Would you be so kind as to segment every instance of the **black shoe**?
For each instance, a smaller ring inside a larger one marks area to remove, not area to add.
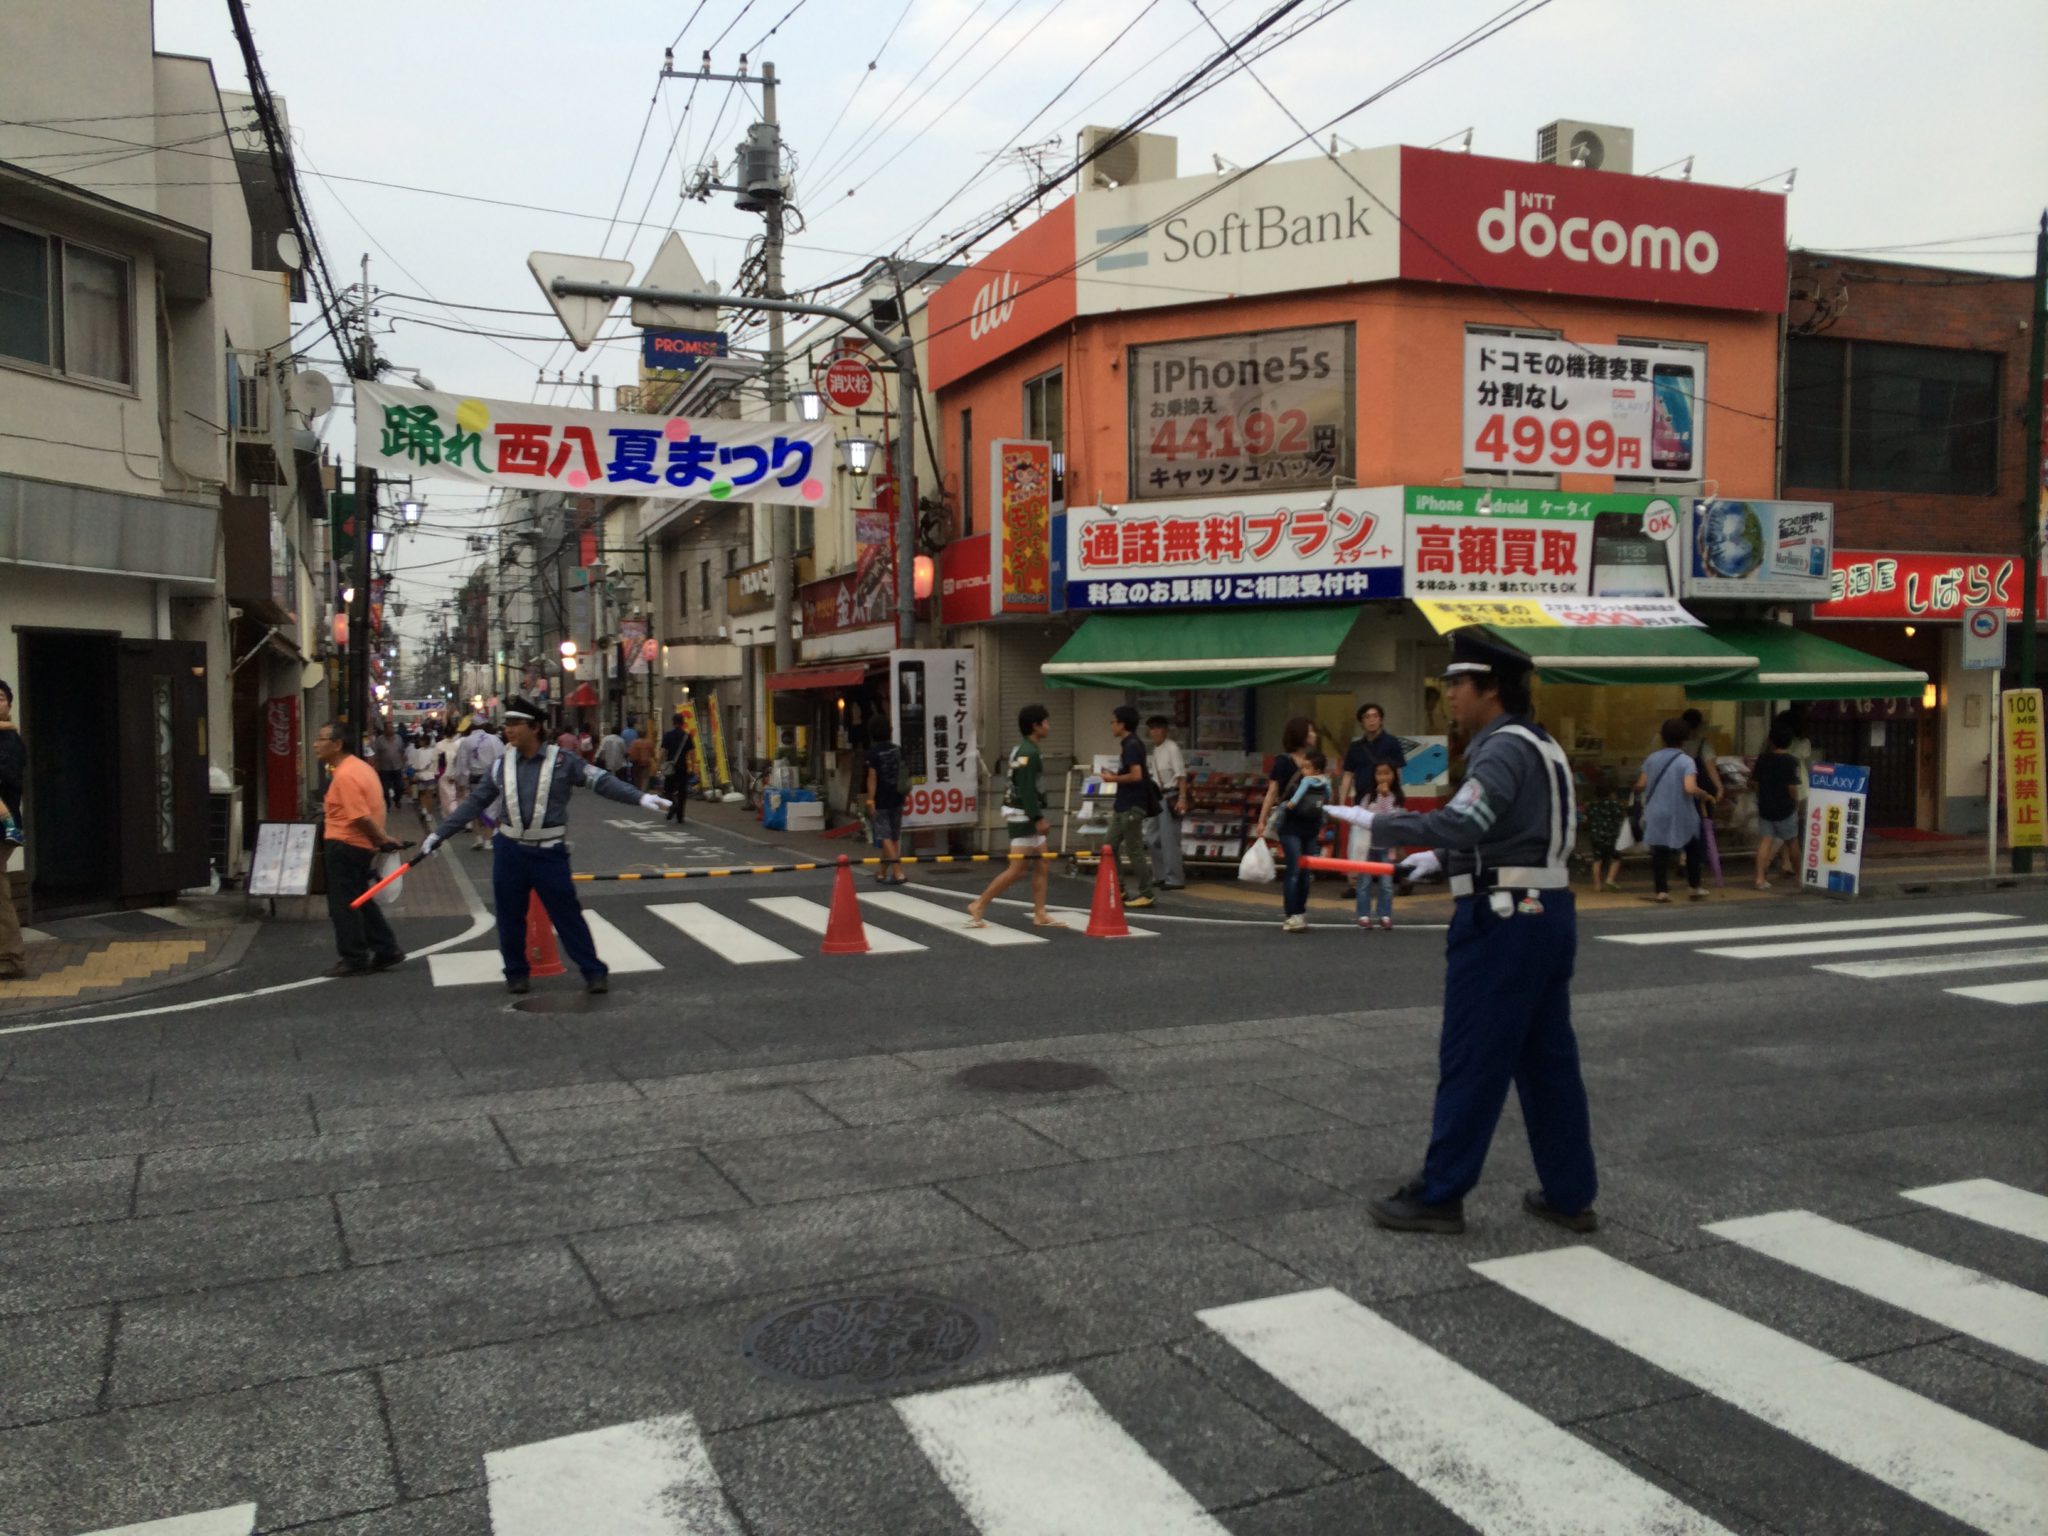
[[[401,952],[391,956],[378,958],[371,963],[370,970],[374,972],[381,972],[393,969],[403,964],[408,957]]]
[[[1405,1184],[1391,1195],[1368,1201],[1368,1210],[1372,1220],[1380,1227],[1396,1231],[1457,1235],[1466,1231],[1461,1202],[1436,1205],[1423,1204],[1418,1197],[1422,1186],[1419,1181]]]
[[[345,961],[337,961],[321,974],[329,978],[339,978],[366,975],[371,972],[372,967],[365,964],[356,964]]]
[[[507,978],[506,987],[507,992],[516,995],[524,995],[531,991],[530,981],[526,976]]]
[[[1530,1214],[1572,1233],[1589,1234],[1598,1230],[1599,1223],[1596,1211],[1590,1206],[1575,1214],[1566,1214],[1551,1205],[1540,1190],[1528,1190],[1522,1198],[1523,1208]]]
[[[591,995],[599,995],[608,993],[608,975],[599,975],[585,980],[585,993]]]
[[[1357,893],[1355,885],[1346,885],[1341,892],[1342,898],[1355,900]]]

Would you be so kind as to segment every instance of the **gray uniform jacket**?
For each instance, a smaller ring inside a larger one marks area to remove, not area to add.
[[[1465,782],[1446,805],[1428,812],[1400,812],[1374,817],[1371,834],[1374,845],[1421,844],[1444,851],[1444,872],[1453,876],[1506,867],[1562,868],[1574,830],[1569,773],[1561,757],[1549,761],[1541,747],[1506,727],[1519,726],[1550,742],[1546,735],[1523,716],[1501,715],[1480,730],[1467,746]]]
[[[508,749],[488,773],[476,782],[467,798],[434,832],[445,841],[487,809],[500,794],[499,771],[516,776],[520,824],[541,829],[567,829],[567,802],[574,787],[586,785],[602,797],[623,804],[638,805],[642,794],[600,769],[588,764],[575,754],[556,751],[554,773],[544,813],[536,820],[534,802],[549,747],[543,747],[530,758]]]

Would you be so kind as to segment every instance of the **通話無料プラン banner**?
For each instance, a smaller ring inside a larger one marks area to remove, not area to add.
[[[356,386],[357,461],[386,475],[435,477],[510,488],[622,494],[645,498],[821,505],[827,496],[832,428],[826,423],[764,423],[582,411],[362,383]]]

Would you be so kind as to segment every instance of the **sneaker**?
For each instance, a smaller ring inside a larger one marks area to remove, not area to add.
[[[1378,925],[1371,917],[1360,917],[1356,919],[1356,924],[1361,930],[1374,931]]]
[[[514,995],[523,995],[531,992],[530,980],[524,976],[507,978],[506,987],[507,992]]]
[[[1425,1204],[1419,1199],[1422,1186],[1419,1182],[1409,1182],[1389,1196],[1375,1198],[1368,1202],[1368,1212],[1375,1224],[1388,1230],[1453,1235],[1461,1234],[1466,1230],[1461,1201],[1435,1205]]]
[[[1123,905],[1131,909],[1149,908],[1155,904],[1155,898],[1150,895],[1141,895],[1134,898],[1128,898]]]
[[[1672,898],[1668,892],[1656,892],[1652,899],[1656,902],[1668,904]]]
[[[1692,887],[1689,891],[1689,900],[1696,901],[1707,899],[1709,893],[1704,889],[1700,887]]]
[[[1357,894],[1355,885],[1346,885],[1342,890],[1341,895],[1346,899],[1355,899]]]
[[[1385,917],[1379,920],[1379,927],[1384,931],[1391,931],[1394,926],[1390,917]]]
[[[1308,925],[1305,915],[1297,914],[1287,918],[1283,924],[1284,931],[1291,932],[1307,932]]]
[[[589,995],[602,995],[608,993],[608,974],[600,974],[586,979],[585,986],[585,992]]]
[[[1597,1214],[1591,1206],[1573,1214],[1567,1214],[1551,1205],[1540,1190],[1529,1190],[1523,1195],[1522,1206],[1528,1213],[1570,1232],[1581,1234],[1588,1234],[1597,1231],[1599,1224]]]

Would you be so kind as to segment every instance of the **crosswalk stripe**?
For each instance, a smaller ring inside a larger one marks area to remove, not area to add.
[[[2034,980],[1945,989],[1949,995],[2013,1006],[2048,1002],[2048,981]]]
[[[258,1506],[252,1503],[103,1530],[87,1536],[249,1536],[254,1529]]]
[[[2048,1196],[1988,1179],[1973,1179],[1902,1191],[1903,1198],[1976,1222],[2039,1241],[2048,1242]]]
[[[967,928],[965,914],[960,910],[898,892],[879,892],[863,898],[864,903],[901,917],[939,927],[973,942],[993,947],[1031,945],[1047,942],[1042,936],[992,922],[985,928]]]
[[[1601,935],[1606,942],[1636,946],[1671,945],[1752,938],[1863,934],[1884,931],[1956,926],[1968,923],[2017,921],[2012,915],[1977,912],[1787,924],[1654,931],[1640,934]]]
[[[703,903],[686,902],[650,905],[648,911],[730,963],[743,965],[798,960],[798,952],[776,942]]]
[[[1527,1536],[1622,1536],[1651,1531],[1667,1536],[1705,1536],[1725,1529],[1498,1389],[1335,1290],[1325,1289],[1207,1309],[1197,1317],[1231,1345],[1476,1530]]]
[[[895,1407],[916,1441],[983,1536],[1072,1536],[1081,1532],[1143,1533],[1147,1536],[1228,1536],[1228,1532],[1106,1412],[1075,1376],[1063,1373],[926,1393],[896,1400]]]
[[[1971,945],[2048,937],[2048,924],[1969,931],[1889,935],[1873,937],[1812,940],[1702,949],[1698,953],[1725,958],[1756,959],[1917,948],[1931,948],[1946,945]]]
[[[2039,1363],[2048,1364],[2048,1298],[1807,1211],[1791,1210],[1705,1225],[1704,1230],[1822,1278]]]
[[[610,972],[624,974],[662,970],[662,964],[610,920],[597,912],[586,908],[584,915],[599,957]]]
[[[827,930],[831,910],[826,905],[806,898],[785,896],[751,898],[753,905],[783,918],[821,937]],[[871,952],[879,954],[920,952],[927,950],[928,946],[863,922]]]
[[[2048,1525],[2048,1453],[1592,1249],[1566,1248],[1473,1264],[1479,1274],[1939,1511],[1995,1536],[2035,1536]]]
[[[436,987],[476,985],[503,981],[503,968],[500,953],[494,949],[437,954],[428,957],[431,978]]]
[[[2048,948],[2035,947],[1959,955],[1940,955],[1819,965],[1817,970],[1865,979],[1878,979],[1981,970],[2004,969],[2048,964]]]
[[[485,1460],[493,1536],[558,1536],[571,1531],[603,1532],[607,1536],[742,1536],[691,1414],[681,1413],[487,1453]]]

